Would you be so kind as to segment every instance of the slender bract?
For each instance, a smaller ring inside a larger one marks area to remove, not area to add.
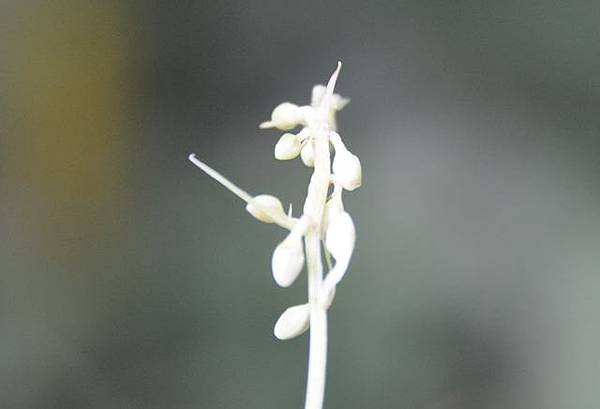
[[[287,237],[276,246],[272,258],[273,279],[281,288],[292,285],[306,263],[308,280],[308,302],[290,307],[279,317],[274,328],[274,335],[281,340],[291,339],[310,329],[308,370],[305,409],[322,409],[324,397],[327,355],[327,311],[333,300],[337,285],[344,276],[354,249],[355,239],[355,229],[351,216],[344,209],[342,195],[344,190],[350,191],[360,187],[362,180],[362,170],[359,158],[349,151],[336,131],[335,113],[341,109],[350,101],[333,92],[341,67],[340,62],[326,85],[316,85],[313,89],[310,105],[301,106],[285,101],[273,110],[270,120],[260,124],[260,128],[276,128],[287,132],[302,126],[298,133],[284,133],[275,146],[274,153],[277,160],[290,160],[300,156],[306,166],[314,168],[307,192],[302,215],[298,218],[284,213],[282,204],[276,197],[264,194],[252,196],[191,154],[189,158],[191,162],[247,203],[246,209],[258,220],[268,223],[274,223],[290,231]],[[322,251],[327,262],[328,272],[324,275]],[[330,145],[336,154],[331,162]]]

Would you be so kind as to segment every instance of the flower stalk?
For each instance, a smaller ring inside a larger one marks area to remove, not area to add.
[[[341,67],[340,62],[326,85],[318,85],[313,88],[310,105],[300,106],[287,102],[278,105],[272,112],[271,119],[258,125],[261,129],[276,128],[287,132],[299,126],[304,127],[298,134],[285,133],[275,146],[274,154],[277,160],[290,160],[300,156],[305,166],[314,168],[310,181],[301,218],[294,218],[290,212],[286,215],[278,198],[268,195],[252,196],[191,154],[189,158],[195,165],[247,203],[246,209],[258,220],[268,223],[274,223],[290,231],[288,235],[275,249],[272,259],[273,278],[280,287],[287,287],[293,284],[306,262],[308,281],[308,303],[290,307],[278,319],[274,328],[274,335],[281,340],[291,339],[310,329],[308,368],[305,409],[322,409],[325,389],[327,354],[327,311],[331,304],[338,284],[347,270],[354,247],[355,229],[351,216],[344,210],[342,195],[344,190],[352,191],[362,184],[362,171],[359,159],[347,149],[336,129],[335,114],[350,101],[333,92]],[[324,276],[323,255],[327,261],[328,273]],[[336,153],[332,164],[330,144]],[[301,247],[304,238],[304,253]],[[328,199],[331,184],[332,192]]]

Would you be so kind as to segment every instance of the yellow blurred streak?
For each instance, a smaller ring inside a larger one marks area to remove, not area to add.
[[[27,220],[27,229],[40,248],[53,254],[67,252],[69,257],[85,256],[85,244],[77,241],[90,239],[108,242],[118,230],[118,215],[122,214],[126,192],[125,171],[127,140],[125,129],[126,89],[128,85],[127,54],[129,45],[123,33],[123,21],[115,2],[81,2],[64,1],[38,2],[34,8],[27,1],[17,6],[18,32],[9,43],[7,62],[12,79],[6,97],[11,108],[10,117],[13,132],[6,140],[9,154],[4,182],[25,192],[19,211]]]

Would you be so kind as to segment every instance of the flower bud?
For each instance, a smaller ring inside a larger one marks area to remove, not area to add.
[[[310,316],[310,308],[308,304],[304,304],[291,307],[284,311],[277,321],[274,328],[274,335],[281,340],[287,340],[300,335],[308,329]]]
[[[314,155],[315,157],[314,149],[313,145],[310,140],[302,147],[300,155],[303,163],[308,167],[313,167],[314,165]]]
[[[300,138],[297,135],[289,133],[285,133],[279,140],[275,146],[274,154],[276,159],[281,160],[290,160],[295,158],[300,154],[301,146]]]
[[[278,105],[272,112],[270,121],[264,122],[259,126],[262,128],[270,128],[275,127],[281,130],[290,130],[299,125],[302,119],[298,106],[289,102],[285,102]]]
[[[345,149],[338,149],[334,158],[332,167],[336,182],[340,184],[345,189],[351,191],[361,186],[362,180],[362,173],[360,161],[358,157]]]
[[[274,223],[273,215],[280,216],[284,218],[286,217],[282,204],[277,198],[271,195],[262,194],[255,197],[246,205],[246,210],[257,219],[266,223]]]
[[[273,276],[277,284],[282,287],[289,287],[296,279],[302,270],[305,259],[302,244],[301,236],[298,237],[290,235],[275,248],[272,258],[272,270]]]
[[[348,262],[352,254],[355,243],[355,236],[356,236],[354,224],[350,216],[347,212],[343,211],[334,215],[330,215],[330,217],[326,234],[326,247],[336,260],[336,262]]]

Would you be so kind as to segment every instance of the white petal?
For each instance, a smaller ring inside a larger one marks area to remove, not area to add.
[[[281,340],[285,340],[293,338],[305,332],[309,328],[310,308],[308,304],[304,304],[291,307],[286,310],[283,313],[277,321],[274,328],[274,335]]]

